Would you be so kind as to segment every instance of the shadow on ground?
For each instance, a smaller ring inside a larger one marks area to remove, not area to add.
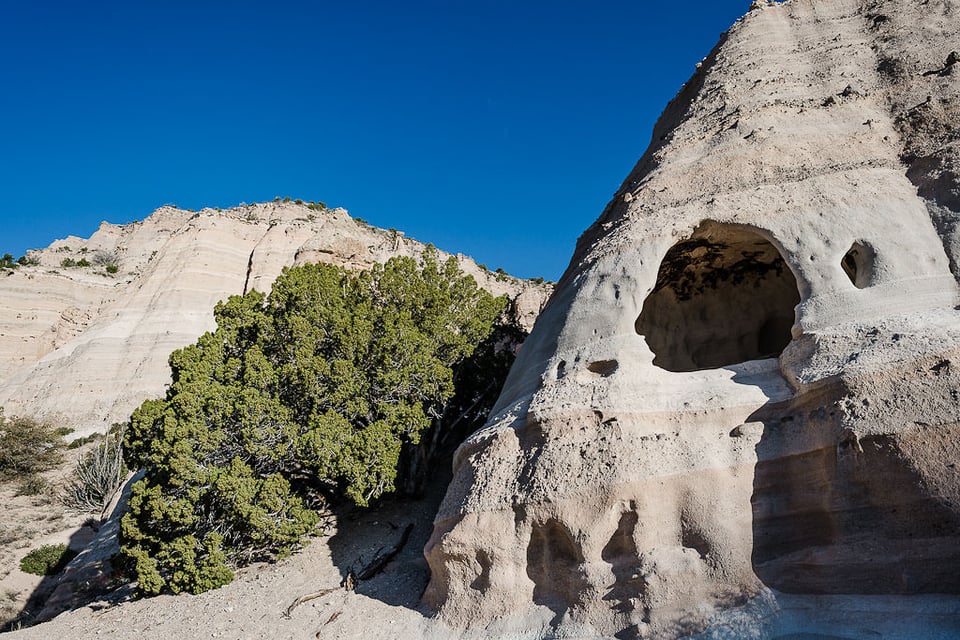
[[[13,619],[0,626],[0,632],[10,631],[41,622],[53,616],[45,617],[41,616],[49,600],[61,583],[65,572],[62,570],[56,574],[44,576],[41,581],[30,595],[26,603]],[[93,536],[94,532],[89,526],[84,526],[72,535],[67,544],[68,548],[75,552],[79,552],[85,548]],[[25,548],[24,555],[28,552]]]
[[[352,580],[355,592],[393,606],[400,606],[425,613],[420,606],[420,598],[429,581],[430,572],[422,551],[433,530],[433,520],[452,477],[451,460],[445,457],[435,465],[437,470],[428,481],[421,496],[415,499],[390,497],[367,509],[349,508],[337,513],[336,532],[327,540],[332,560],[340,572],[342,585]],[[376,564],[403,542],[404,530],[412,524],[409,535],[393,557],[374,574],[364,579],[360,577],[371,564]]]

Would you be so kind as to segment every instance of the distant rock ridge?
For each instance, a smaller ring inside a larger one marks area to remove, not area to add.
[[[52,419],[75,429],[76,436],[105,431],[114,422],[125,420],[144,399],[162,395],[169,380],[168,354],[195,341],[203,332],[214,328],[213,307],[219,300],[254,289],[267,292],[284,267],[319,261],[361,270],[393,256],[419,256],[427,246],[396,231],[376,228],[350,217],[346,210],[313,208],[292,202],[270,202],[221,210],[208,208],[195,212],[164,205],[142,221],[121,225],[104,222],[89,239],[70,236],[27,254],[33,264],[0,273],[0,298],[6,307],[0,318],[0,402],[9,413]],[[529,330],[553,287],[488,271],[466,256],[456,255],[461,268],[494,295],[508,294],[518,321]],[[91,266],[62,266],[84,260]],[[112,263],[117,273],[106,272]]]

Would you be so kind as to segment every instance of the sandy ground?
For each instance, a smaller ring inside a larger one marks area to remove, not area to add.
[[[241,570],[232,584],[200,595],[168,595],[137,600],[129,585],[43,624],[2,635],[5,640],[47,640],[51,638],[108,638],[117,640],[226,638],[236,640],[283,639],[394,640],[419,638],[437,640],[453,638],[519,640],[538,638],[602,638],[598,635],[560,635],[530,620],[500,621],[485,629],[453,630],[420,608],[419,600],[430,576],[421,550],[432,530],[432,519],[447,482],[440,477],[422,501],[398,501],[370,511],[354,510],[343,514],[326,536],[316,538],[301,552],[274,564],[259,564]],[[947,640],[960,637],[960,599],[954,596],[876,597],[850,596],[796,596],[767,592],[743,607],[721,613],[711,630],[692,636],[690,640],[757,640],[838,639]],[[407,523],[415,525],[406,545],[381,573],[349,590],[342,586],[348,573],[361,569],[382,550],[397,544]]]
[[[0,484],[0,502],[3,506],[0,516],[0,628],[23,612],[31,597],[41,599],[52,590],[55,580],[22,572],[19,568],[20,560],[32,550],[43,545],[63,543],[78,551],[88,543],[94,534],[93,530],[83,525],[92,515],[73,513],[63,506],[58,494],[59,488],[72,469],[81,450],[68,451],[63,465],[41,475],[50,483],[48,490],[39,495],[17,495],[19,482],[15,480]]]
[[[136,600],[130,587],[122,588],[86,606],[61,615],[47,623],[3,635],[7,638],[75,638],[84,637],[123,638],[344,638],[355,637],[406,638],[450,635],[447,629],[416,609],[429,574],[421,551],[432,529],[432,518],[440,497],[436,489],[423,501],[403,501],[372,511],[357,510],[346,513],[327,535],[313,540],[303,551],[277,563],[255,565],[241,570],[233,584],[201,595],[170,595]],[[348,572],[360,570],[383,549],[387,549],[399,542],[406,524],[416,524],[406,545],[379,575],[359,583],[353,591],[341,587]],[[325,596],[310,598],[286,612],[296,600],[330,589]]]

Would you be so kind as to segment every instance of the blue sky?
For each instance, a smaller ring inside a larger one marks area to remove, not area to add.
[[[712,2],[438,0],[306,2],[56,1],[8,2],[0,3],[0,251],[18,255],[69,234],[88,236],[102,220],[128,223],[169,202],[185,208],[224,207],[287,196],[345,207],[354,215],[524,277],[558,278],[568,263],[577,237],[590,225],[646,148],[655,119],[727,28],[750,6],[748,0]]]

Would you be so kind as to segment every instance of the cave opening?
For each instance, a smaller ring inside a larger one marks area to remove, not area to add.
[[[778,356],[790,341],[796,306],[800,301],[796,279],[777,249],[763,236],[740,226],[713,224],[673,246],[663,258],[653,291],[648,295],[635,325],[637,333],[644,336],[655,357],[653,363],[668,371],[683,372],[722,367],[747,361]]]

